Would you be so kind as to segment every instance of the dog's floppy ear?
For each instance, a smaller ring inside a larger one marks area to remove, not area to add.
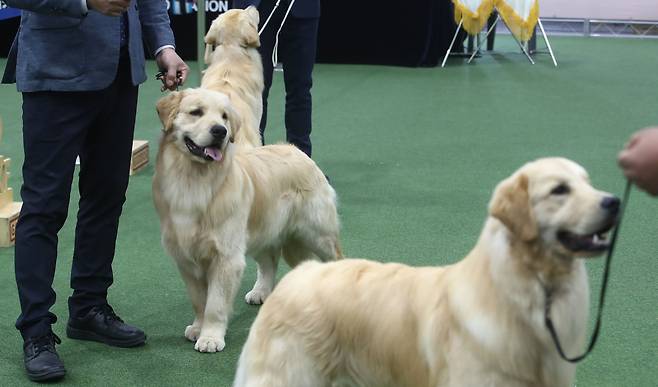
[[[522,174],[516,174],[503,181],[496,187],[493,197],[489,206],[489,212],[491,216],[499,220],[515,235],[524,241],[530,241],[534,239],[538,236],[538,228],[534,216],[532,212],[528,190],[528,179],[526,175]]]
[[[212,22],[212,23],[209,29],[204,38],[204,41],[206,45],[205,49],[204,60],[205,64],[210,64],[211,62],[212,54],[216,45],[218,44],[219,40],[219,32],[218,23],[216,23],[217,19]]]
[[[235,139],[236,133],[240,130],[241,126],[241,118],[236,111],[230,104],[225,107],[225,111],[227,115],[231,131],[231,134],[229,138],[230,142],[233,143]]]
[[[248,18],[247,22],[241,25],[241,34],[244,38],[244,42],[243,42],[246,47],[260,47],[260,41],[258,33],[259,17],[259,13],[256,7],[250,5],[245,11]]]
[[[179,105],[183,95],[183,92],[174,91],[168,95],[163,97],[157,102],[156,107],[160,120],[163,126],[163,130],[166,132],[170,130],[173,124],[173,122],[178,112]]]
[[[259,12],[257,8],[252,5],[248,7],[245,10],[247,14],[253,23],[254,25],[258,26],[260,19]]]

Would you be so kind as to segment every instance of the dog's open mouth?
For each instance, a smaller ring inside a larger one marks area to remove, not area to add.
[[[608,238],[608,233],[612,227],[616,224],[616,221],[612,221],[600,230],[594,233],[586,235],[577,234],[567,231],[562,230],[557,233],[557,237],[564,247],[573,252],[602,252],[606,250],[610,247],[610,242]]]
[[[221,151],[221,143],[217,144],[213,143],[206,147],[202,147],[198,145],[187,136],[184,139],[186,145],[189,151],[194,155],[208,161],[215,161],[219,162],[223,159],[223,155]]]

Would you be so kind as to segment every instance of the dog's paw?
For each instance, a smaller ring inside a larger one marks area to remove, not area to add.
[[[185,338],[192,342],[196,342],[200,335],[201,328],[199,326],[193,325],[188,325],[185,330],[184,334]]]
[[[261,305],[269,295],[271,292],[266,291],[262,289],[252,289],[252,290],[248,292],[245,296],[245,300],[247,304],[254,305]]]
[[[197,339],[195,346],[195,350],[202,352],[212,353],[222,351],[225,346],[225,342],[223,338],[208,336],[202,336]]]

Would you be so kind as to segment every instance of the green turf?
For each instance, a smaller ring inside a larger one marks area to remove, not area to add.
[[[498,39],[498,54],[484,56],[470,66],[452,58],[446,68],[396,68],[379,66],[317,65],[314,75],[314,158],[329,176],[339,195],[343,246],[347,255],[420,265],[446,264],[462,257],[475,242],[484,219],[489,196],[495,184],[525,162],[536,157],[559,155],[575,159],[588,169],[596,186],[620,194],[624,183],[615,161],[616,154],[631,132],[646,125],[658,124],[658,40],[555,38],[551,39],[561,67],[555,69],[546,55],[537,55],[537,65],[531,66],[508,39]],[[58,348],[69,371],[63,385],[230,385],[240,348],[258,308],[245,305],[241,298],[255,279],[255,264],[249,262],[229,329],[226,349],[220,354],[200,354],[181,336],[192,315],[184,287],[172,261],[161,248],[158,221],[150,197],[152,166],[132,178],[122,219],[115,265],[115,281],[109,299],[121,316],[146,330],[150,339],[144,348],[126,350],[67,340]],[[602,334],[594,353],[578,367],[577,386],[656,386],[658,378],[658,201],[634,190],[623,227],[612,272]],[[2,249],[0,259],[0,386],[25,384],[20,337],[12,326],[19,311],[13,271],[13,249]],[[11,85],[0,87],[0,113],[6,125],[0,153],[13,157],[11,184],[18,192],[21,181],[20,97]],[[61,317],[53,329],[63,337],[75,215],[73,211],[60,235],[60,259],[54,284],[59,298],[53,310]],[[141,88],[136,138],[150,140],[152,163],[160,131],[153,104],[160,95],[156,81],[151,80]],[[279,72],[271,95],[269,141],[282,139],[283,87]],[[602,260],[588,262],[593,294],[598,291]],[[149,74],[155,74],[155,66],[149,63]],[[74,212],[77,195],[72,198]]]

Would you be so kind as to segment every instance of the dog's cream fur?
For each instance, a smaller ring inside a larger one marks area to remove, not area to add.
[[[262,94],[264,86],[262,60],[257,48],[261,45],[258,34],[259,14],[255,7],[251,6],[244,10],[238,9],[230,10],[218,16],[212,23],[210,28],[205,37],[206,48],[205,61],[209,66],[202,77],[201,88],[222,92],[229,96],[232,106],[236,111],[241,120],[239,133],[235,137],[235,144],[251,146],[261,146],[261,139],[259,129],[260,122],[263,111]]]
[[[164,134],[160,144],[153,184],[154,203],[160,217],[163,243],[167,251],[174,257],[187,288],[195,313],[194,322],[185,329],[185,337],[196,342],[195,347],[200,352],[217,352],[225,347],[224,337],[231,308],[245,264],[245,254],[254,257],[258,264],[258,278],[253,288],[246,296],[246,301],[253,304],[261,304],[274,287],[278,258],[282,253],[287,263],[292,266],[314,256],[326,261],[341,257],[338,239],[339,227],[336,209],[336,194],[321,171],[311,159],[292,145],[274,145],[236,150],[234,139],[240,133],[239,118],[225,95],[204,88],[171,93],[159,101],[157,108],[164,127]],[[225,138],[213,137],[211,131],[226,131]],[[189,143],[196,143],[200,156],[192,153]],[[202,155],[212,154],[215,160]]]
[[[490,213],[476,246],[463,260],[450,266],[418,268],[393,263],[385,264],[355,259],[323,264],[310,262],[300,266],[285,276],[260,310],[242,352],[234,387],[315,387],[338,386],[391,387],[485,387],[573,387],[575,366],[561,359],[544,325],[545,285],[555,290],[552,317],[566,353],[574,357],[581,350],[586,330],[589,295],[586,271],[582,258],[600,253],[570,251],[557,240],[558,231],[566,230],[579,235],[588,235],[610,227],[614,221],[614,212],[603,208],[602,200],[610,195],[592,188],[583,167],[564,159],[543,159],[527,164],[497,187],[489,207]]]

